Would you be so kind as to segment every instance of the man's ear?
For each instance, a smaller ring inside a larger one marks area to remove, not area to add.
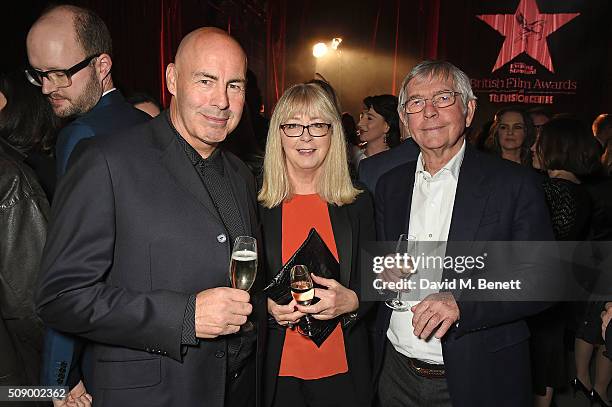
[[[176,97],[176,80],[177,72],[176,65],[173,63],[169,63],[166,69],[166,85],[169,92],[171,94]]]
[[[103,80],[110,74],[112,66],[112,60],[109,54],[103,53],[96,59],[95,67],[100,79]]]
[[[475,113],[476,107],[476,101],[474,100],[469,100],[467,106],[467,110],[465,122],[465,126],[466,128],[470,126],[472,122]]]

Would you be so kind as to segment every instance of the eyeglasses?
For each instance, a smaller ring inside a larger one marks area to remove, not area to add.
[[[102,54],[96,54],[88,57],[70,68],[63,70],[61,69],[45,71],[41,71],[34,69],[26,69],[25,72],[26,78],[34,85],[39,87],[43,85],[43,79],[46,78],[56,87],[69,87],[72,83],[72,76],[89,65],[92,60],[100,56]]]
[[[306,128],[311,137],[322,137],[328,134],[331,124],[325,123],[313,123],[309,125],[305,125],[290,123],[280,125],[280,128],[284,133],[287,137],[301,137]]]
[[[431,100],[433,106],[437,108],[444,108],[452,106],[456,100],[456,95],[461,94],[460,92],[449,91],[445,91],[437,94],[430,98],[415,98],[411,99],[404,103],[403,108],[404,112],[410,114],[418,113],[424,110],[427,100]]]

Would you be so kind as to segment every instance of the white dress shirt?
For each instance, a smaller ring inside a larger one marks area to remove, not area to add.
[[[116,88],[114,87],[110,89],[104,92],[103,91],[102,97],[103,97],[109,93],[116,90]]]
[[[445,242],[447,240],[451,222],[457,183],[465,151],[465,139],[459,152],[433,176],[424,169],[422,153],[418,156],[413,191],[408,234],[415,237],[419,241]],[[393,311],[387,333],[388,338],[398,352],[408,357],[418,359],[428,363],[443,364],[441,341],[432,335],[428,340],[421,339],[414,335],[412,325],[413,313],[409,308],[406,312]],[[428,269],[426,279],[440,281],[442,270],[433,271]],[[411,306],[416,305],[420,301],[409,301]],[[421,299],[424,295],[437,291],[428,291],[427,293],[421,292]]]

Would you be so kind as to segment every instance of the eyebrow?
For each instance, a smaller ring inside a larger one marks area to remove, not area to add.
[[[213,80],[217,80],[220,78],[217,76],[209,73],[203,72],[197,72],[193,74],[194,78],[208,78]],[[242,78],[234,78],[236,79],[231,79],[226,82],[228,83],[241,83],[246,84],[246,79]]]
[[[435,96],[442,93],[450,92],[454,92],[454,90],[450,89],[443,89],[436,91],[431,95],[434,96]],[[417,95],[412,95],[408,97],[408,100],[413,99],[420,98],[424,98],[424,96],[419,94],[415,94]]]

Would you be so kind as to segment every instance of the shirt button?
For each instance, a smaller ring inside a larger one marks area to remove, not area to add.
[[[427,237],[432,238],[432,234],[431,233],[427,235],[429,236]]]
[[[226,242],[227,238],[225,234],[219,234],[217,237],[217,239],[219,243],[223,243]]]
[[[235,379],[239,376],[239,373],[235,372],[237,373],[233,373],[232,378]]]
[[[221,351],[217,351],[216,353],[215,351],[215,357],[219,358],[223,358],[225,356],[225,352]]]

